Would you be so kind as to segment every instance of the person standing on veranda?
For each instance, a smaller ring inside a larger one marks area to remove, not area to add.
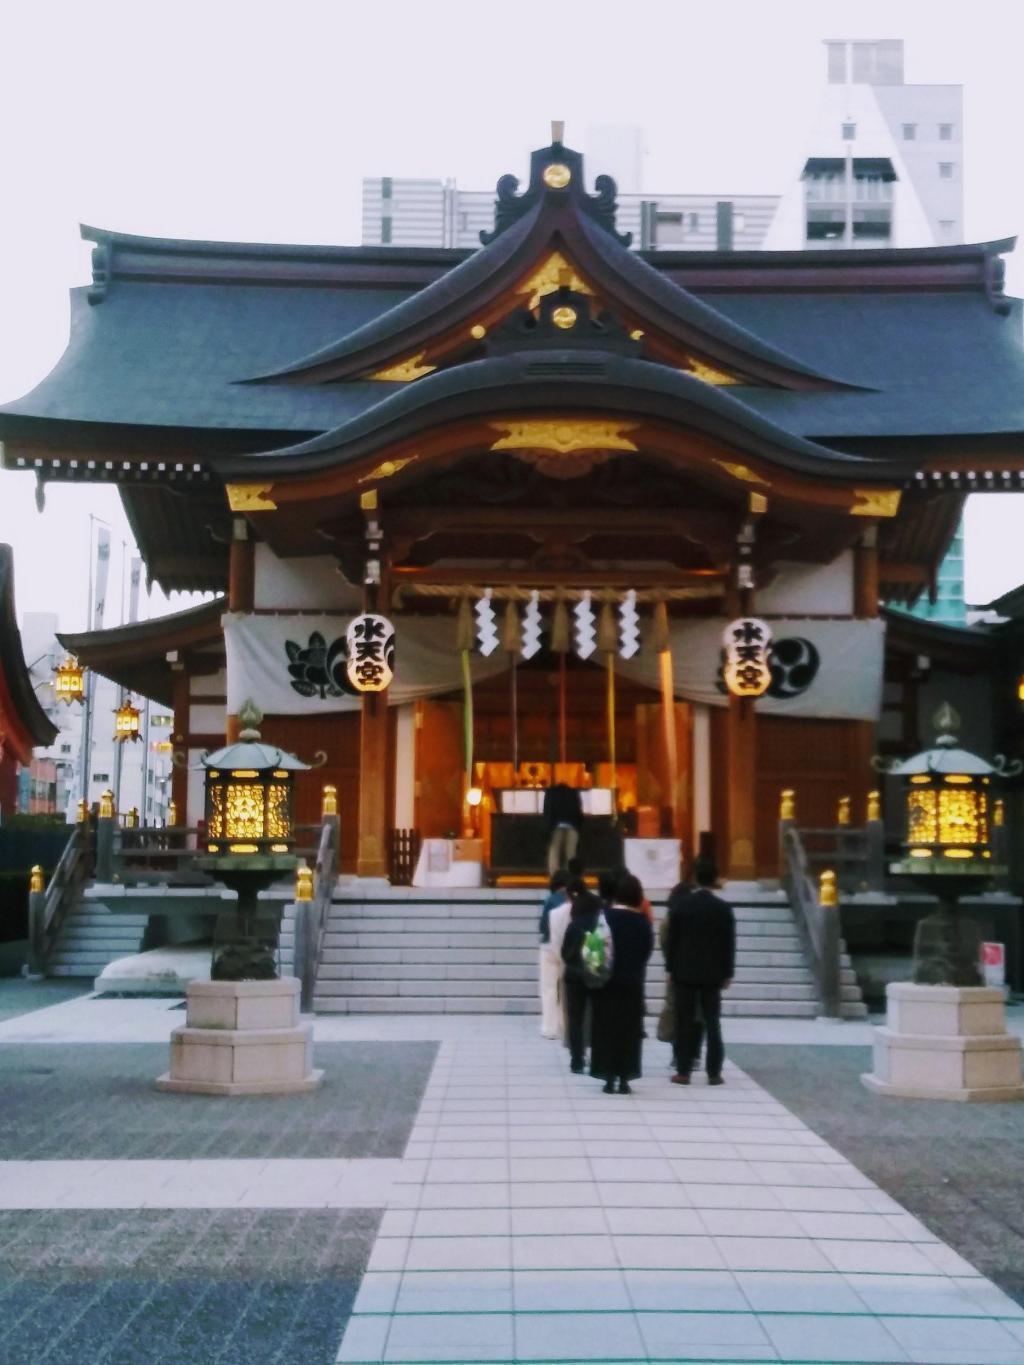
[[[545,791],[543,802],[543,816],[548,836],[548,848],[547,855],[549,876],[567,866],[576,855],[583,823],[582,801],[578,790],[558,781]]]
[[[561,944],[556,948],[551,943],[550,917],[554,909],[569,902],[568,875],[564,870],[557,870],[550,876],[549,893],[543,904],[539,921],[539,993],[541,1005],[541,1035],[553,1039],[562,1036],[562,1014],[559,996],[559,984],[562,973]]]
[[[695,891],[678,886],[669,897],[664,959],[674,987],[676,1022],[676,1063],[678,1068],[671,1081],[688,1085],[700,1046],[699,1006],[707,1041],[706,1064],[709,1085],[723,1084],[724,1047],[721,1032],[721,992],[731,985],[735,964],[735,918],[731,907],[711,890],[718,880],[717,869],[711,859],[697,858],[694,868]]]

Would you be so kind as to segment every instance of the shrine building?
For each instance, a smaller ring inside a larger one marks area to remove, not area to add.
[[[32,393],[0,410],[5,467],[48,481],[117,484],[150,578],[166,590],[214,592],[217,600],[157,620],[63,639],[84,664],[174,709],[174,798],[182,825],[202,818],[201,753],[237,736],[237,712],[249,697],[264,711],[263,736],[322,766],[297,777],[299,819],[316,819],[323,782],[338,786],[343,870],[386,877],[397,830],[427,839],[469,836],[489,877],[543,872],[538,792],[557,779],[586,790],[590,867],[621,859],[618,836],[678,840],[685,857],[708,841],[734,880],[775,871],[779,789],[798,788],[805,820],[831,825],[839,796],[863,806],[879,741],[888,638],[904,629],[889,608],[929,592],[969,492],[1020,490],[1024,468],[1024,374],[1020,302],[1003,295],[1003,259],[1013,240],[921,249],[634,253],[616,227],[615,184],[600,174],[590,188],[581,156],[557,140],[533,154],[526,187],[507,175],[498,182],[493,227],[476,250],[235,244],[146,238],[83,227],[94,245],[92,284],[73,292],[71,342],[55,369]],[[348,670],[347,625],[362,611],[384,616],[394,629],[393,679],[385,691],[361,691]],[[756,699],[731,683],[723,630],[744,619],[771,682]]]

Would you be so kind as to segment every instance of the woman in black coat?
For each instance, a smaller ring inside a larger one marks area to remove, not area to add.
[[[617,1081],[619,1093],[630,1094],[629,1081],[641,1076],[642,1037],[644,1025],[644,998],[646,965],[653,949],[653,930],[643,910],[644,893],[636,876],[628,875],[621,880],[614,905],[604,913],[613,939],[612,974],[605,986],[591,991],[592,1021],[591,1075],[605,1080],[604,1093],[614,1093]]]
[[[585,1019],[591,991],[585,984],[581,954],[584,936],[595,928],[601,907],[600,899],[584,887],[573,896],[571,916],[562,945],[564,968],[563,984],[565,995],[568,1046],[570,1051],[570,1068],[573,1073],[582,1073],[584,1069],[585,1035]]]

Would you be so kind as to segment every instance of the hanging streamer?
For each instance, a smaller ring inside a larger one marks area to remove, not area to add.
[[[618,632],[612,603],[606,599],[602,605],[597,634],[597,647],[605,658],[607,675],[606,695],[609,763],[611,771],[610,785],[614,794],[617,787],[615,667],[615,660],[619,645]]]
[[[588,659],[593,653],[596,647],[595,619],[590,590],[585,590],[574,610],[576,641],[576,652],[581,659]]]
[[[660,680],[666,779],[668,787],[668,802],[672,815],[672,836],[679,835],[678,820],[678,760],[673,662],[671,651],[667,647],[659,653],[659,676]]]
[[[619,612],[620,654],[623,659],[630,659],[640,651],[640,632],[637,608],[637,595],[635,590],[629,590],[621,602]]]
[[[499,646],[499,638],[493,605],[491,589],[486,589],[484,596],[477,601],[475,609],[477,624],[477,637],[481,656],[488,657]]]
[[[541,631],[542,625],[539,606],[539,592],[535,590],[531,592],[528,604],[523,614],[522,629],[521,652],[524,659],[531,659],[541,649]]]
[[[463,710],[463,728],[464,758],[467,788],[473,785],[474,716],[472,679],[469,650],[463,649],[461,653],[463,680],[464,703]]]

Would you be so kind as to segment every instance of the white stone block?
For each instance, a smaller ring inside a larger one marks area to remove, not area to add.
[[[1024,1098],[1021,1070],[1021,1040],[1006,1033],[1004,992],[988,987],[925,986],[914,983],[891,984],[887,992],[888,1011],[887,1026],[874,1031],[874,1072],[862,1077],[864,1084],[875,1092],[900,1097],[1000,1101]]]

